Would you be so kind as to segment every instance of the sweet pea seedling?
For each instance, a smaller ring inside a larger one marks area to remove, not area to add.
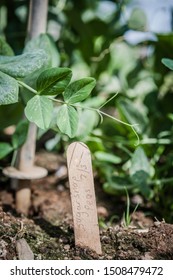
[[[0,159],[13,152],[13,155],[17,154],[16,160],[12,160],[11,166],[4,169],[3,172],[8,177],[13,178],[12,184],[16,189],[16,210],[21,213],[28,215],[29,209],[31,205],[31,180],[42,178],[47,175],[47,170],[34,166],[35,153],[37,134],[37,127],[45,131],[52,129],[59,130],[59,132],[66,135],[70,138],[74,138],[77,134],[79,119],[79,114],[81,110],[88,110],[97,112],[101,118],[104,116],[112,119],[131,128],[139,141],[139,138],[135,129],[136,124],[129,124],[115,118],[100,110],[103,106],[109,102],[114,96],[109,99],[98,109],[87,107],[82,102],[87,99],[96,85],[96,80],[92,77],[87,77],[77,80],[72,80],[72,70],[68,68],[59,67],[58,56],[59,55],[55,44],[48,34],[44,34],[46,31],[48,0],[30,0],[30,11],[28,29],[29,39],[21,55],[8,55],[4,54],[0,55],[0,106],[8,105],[19,102],[23,108],[23,112],[28,123],[28,128],[25,123],[17,125],[15,134],[12,137],[12,144],[0,142]],[[7,48],[7,42],[4,43]]]

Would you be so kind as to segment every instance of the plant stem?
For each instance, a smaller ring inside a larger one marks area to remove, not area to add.
[[[141,144],[146,145],[160,144],[161,145],[168,145],[172,143],[172,140],[171,139],[167,139],[161,138],[160,139],[154,138],[145,138],[147,139],[142,139],[141,142]]]
[[[97,112],[100,116],[101,117],[101,121],[103,120],[102,117],[103,115],[108,117],[114,120],[115,121],[127,126],[131,127],[131,128],[136,136],[137,138],[137,144],[135,144],[135,146],[139,145],[140,139],[139,141],[139,137],[134,127],[138,125],[139,124],[130,124],[116,118],[100,110],[100,109],[114,98],[119,94],[117,93],[113,96],[103,104],[98,109],[84,106],[77,104],[68,104],[68,103],[49,96],[48,98],[52,101],[57,102],[63,104],[71,105],[72,106],[76,108],[78,107],[79,108],[93,111]],[[18,83],[26,88],[32,92],[36,94],[37,94],[37,91],[30,87],[24,83],[20,81],[18,81]]]
[[[37,91],[26,84],[24,82],[17,80],[18,84],[24,87],[35,94],[37,94]]]
[[[148,182],[149,185],[159,185],[168,183],[172,183],[173,181],[173,177],[171,177],[169,178],[160,179],[159,181],[159,179]]]
[[[78,108],[94,111],[98,113],[100,116],[102,120],[102,115],[103,115],[112,119],[115,121],[127,126],[131,127],[131,128],[136,136],[137,138],[137,144],[136,142],[135,146],[138,146],[140,141],[138,134],[135,129],[134,127],[138,125],[139,124],[130,124],[120,120],[100,110],[101,107],[104,107],[102,106],[98,109],[84,106],[77,104],[69,104],[63,101],[50,97],[48,97],[50,100],[60,103],[66,104],[72,106],[76,108]],[[106,103],[108,102],[116,96],[118,94],[114,95],[111,99],[106,102]]]
[[[99,108],[99,110],[107,104],[118,95],[118,92],[115,94],[110,98],[103,103]]]
[[[53,101],[59,103],[65,104],[67,103],[61,100],[57,99],[56,99],[52,97],[49,96],[48,98]]]

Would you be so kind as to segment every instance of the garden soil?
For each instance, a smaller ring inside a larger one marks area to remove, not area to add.
[[[87,248],[81,248],[75,246],[70,194],[68,182],[66,163],[65,159],[54,154],[42,152],[38,154],[35,162],[39,165],[47,168],[49,172],[48,178],[32,181],[32,206],[28,217],[20,216],[15,211],[14,196],[14,190],[10,190],[10,184],[9,180],[1,176],[0,187],[0,260],[28,259],[32,258],[36,260],[89,260],[93,259],[102,260],[158,260],[162,259],[173,260],[173,225],[168,223],[157,217],[151,212],[150,205],[143,201],[139,194],[131,198],[131,214],[137,202],[141,204],[131,216],[131,221],[129,225],[126,224],[123,215],[126,209],[126,197],[114,197],[103,192],[100,182],[98,184],[97,174],[95,174],[95,185],[100,231],[100,235],[102,250],[102,255],[99,255]],[[18,246],[19,242],[21,246]]]

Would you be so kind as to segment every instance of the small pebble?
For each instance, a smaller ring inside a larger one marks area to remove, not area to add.
[[[34,260],[34,255],[30,247],[24,238],[20,238],[22,239],[17,240],[16,245],[16,252],[17,250],[19,260]]]
[[[81,260],[81,257],[77,256],[76,257],[75,255],[74,260]]]
[[[112,260],[112,256],[107,256],[107,260]]]
[[[65,188],[62,184],[58,184],[57,189],[57,191],[62,192],[66,189]]]
[[[144,201],[143,200],[142,196],[141,196],[137,194],[135,195],[131,198],[131,202],[135,204],[143,204]]]
[[[60,243],[66,244],[70,241],[65,237],[61,237],[59,240]]]
[[[70,245],[68,244],[64,246],[64,249],[67,251],[71,250],[70,249]]]
[[[108,212],[106,208],[102,206],[98,206],[97,209],[98,216],[106,218],[107,216],[108,218]]]
[[[110,238],[108,236],[104,236],[101,238],[101,242],[102,241],[105,243],[109,243]]]
[[[65,165],[63,165],[59,167],[55,174],[56,177],[60,180],[65,179],[66,178],[68,173],[67,168]]]

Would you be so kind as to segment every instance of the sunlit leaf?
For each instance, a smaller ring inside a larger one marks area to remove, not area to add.
[[[88,78],[84,78],[76,81],[72,83],[65,89],[64,96],[64,100],[69,103],[72,104],[83,101],[85,99],[88,97],[94,87],[95,87],[96,83],[95,79],[90,77]]]
[[[0,56],[0,70],[5,73],[13,77],[18,78],[22,78],[41,68],[44,64],[47,59],[44,51],[42,50],[38,50],[32,52],[16,56]]]
[[[161,60],[164,65],[170,69],[173,70],[173,60],[172,59],[164,58]]]
[[[78,122],[78,114],[76,110],[76,109],[71,106],[65,104],[60,107],[60,108],[57,115],[57,124],[61,132],[68,135],[71,139],[72,138],[75,136],[77,130]]]
[[[0,73],[0,105],[3,105],[15,103],[18,101],[18,97],[19,87],[17,81],[13,78],[1,72]]]
[[[46,61],[46,66],[51,67],[58,67],[60,63],[60,56],[56,46],[51,36],[47,34],[40,34],[40,35],[34,38],[27,43],[24,49],[24,53],[26,53],[30,52],[34,50],[38,50],[42,49],[45,53]]]
[[[50,100],[45,96],[36,95],[31,99],[29,100],[25,109],[25,114],[27,118],[30,122],[34,122],[39,128],[43,129],[47,129],[49,126],[51,121],[53,108],[53,104],[51,100]]]
[[[66,68],[51,68],[44,70],[39,76],[37,80],[37,91],[38,91],[40,95],[56,95],[63,92],[70,81],[72,76],[72,72],[70,69]]]
[[[83,139],[91,133],[96,125],[97,125],[99,120],[99,116],[98,116],[97,112],[88,110],[84,110],[79,113],[79,122],[76,137],[81,140],[82,139]]]

